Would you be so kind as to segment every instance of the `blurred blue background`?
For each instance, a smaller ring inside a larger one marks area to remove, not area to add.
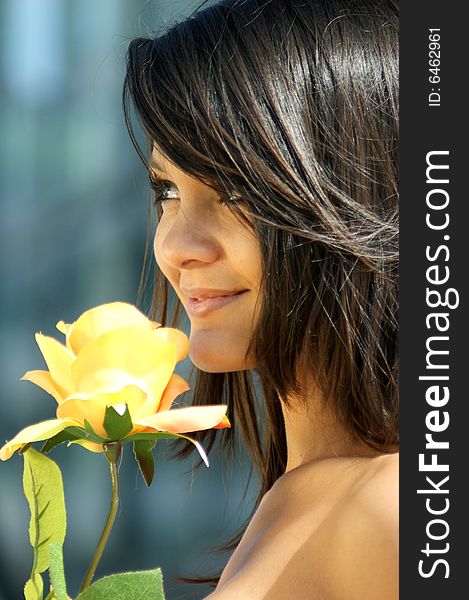
[[[130,40],[185,18],[199,3],[183,0],[1,0],[0,5],[1,54],[0,165],[1,206],[0,241],[1,278],[0,399],[0,441],[8,439],[27,424],[53,417],[55,401],[30,383],[18,381],[25,371],[45,367],[33,335],[38,331],[61,338],[54,325],[60,319],[70,322],[89,307],[115,300],[136,302],[145,246],[148,198],[146,177],[127,136],[120,107],[125,51]],[[154,484],[147,490],[128,447],[121,468],[122,498],[119,516],[97,575],[120,571],[163,567],[167,599],[203,598],[210,589],[174,583],[172,576],[202,575],[225,563],[228,557],[213,558],[209,549],[226,541],[249,512],[256,490],[254,481],[243,501],[248,469],[246,458],[231,466],[224,457],[212,457],[210,469],[193,470],[195,459],[182,464],[168,458],[169,442],[160,442],[156,452],[156,475]],[[51,454],[63,470],[68,513],[68,531],[64,549],[69,593],[76,595],[104,523],[110,496],[106,459],[76,447],[59,447]],[[18,600],[31,571],[32,553],[28,540],[29,511],[22,493],[22,458],[16,455],[10,461],[0,464],[0,600]]]

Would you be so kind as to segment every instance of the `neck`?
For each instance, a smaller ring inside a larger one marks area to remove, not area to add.
[[[286,473],[307,463],[335,457],[374,456],[382,453],[371,448],[367,445],[353,437],[339,421],[331,409],[324,407],[317,393],[310,393],[305,402],[299,397],[289,397],[289,407],[282,405],[285,426],[287,446],[287,462]]]

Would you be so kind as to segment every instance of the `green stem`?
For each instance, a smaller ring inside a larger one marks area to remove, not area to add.
[[[118,469],[121,447],[119,443],[105,445],[105,454],[110,464],[110,470],[112,489],[112,496],[110,510],[102,533],[96,549],[81,587],[80,592],[82,592],[90,586],[100,561],[106,545],[116,517],[118,511],[119,501],[119,490]]]

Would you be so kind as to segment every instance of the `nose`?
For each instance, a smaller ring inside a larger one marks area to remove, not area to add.
[[[155,259],[159,264],[164,263],[173,269],[186,269],[212,263],[218,259],[221,253],[221,246],[214,231],[206,223],[202,223],[198,220],[190,218],[180,210],[176,216],[165,221],[164,216],[156,231],[154,242]]]

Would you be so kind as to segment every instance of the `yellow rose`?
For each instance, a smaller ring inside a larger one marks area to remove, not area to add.
[[[56,418],[26,427],[0,449],[0,460],[8,460],[15,451],[32,442],[50,440],[50,446],[66,441],[77,443],[93,451],[103,451],[103,445],[110,442],[157,439],[151,435],[164,431],[174,435],[205,429],[229,427],[225,405],[219,405],[170,409],[175,398],[190,387],[183,378],[173,372],[177,362],[187,356],[188,340],[185,334],[176,329],[162,327],[149,319],[133,306],[122,302],[116,302],[95,307],[85,312],[72,324],[58,323],[56,328],[66,336],[65,346],[53,338],[37,333],[36,339],[49,370],[28,371],[22,378],[37,385],[54,397],[57,402]],[[198,443],[184,435],[184,437],[195,443],[206,463],[206,456]]]

